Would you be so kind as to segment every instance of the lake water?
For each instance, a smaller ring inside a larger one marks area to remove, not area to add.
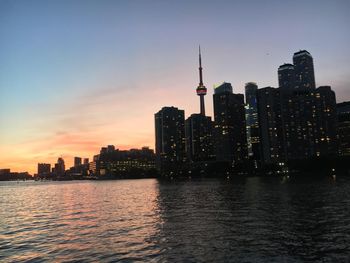
[[[0,262],[82,262],[133,262],[137,261],[152,262],[313,262],[350,262],[350,178],[339,176],[336,180],[329,178],[314,179],[248,178],[229,180],[210,180],[171,182],[160,182],[155,179],[108,181],[32,182],[0,182]]]

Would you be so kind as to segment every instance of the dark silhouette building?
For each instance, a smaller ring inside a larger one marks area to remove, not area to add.
[[[261,152],[260,147],[260,138],[258,114],[257,94],[258,88],[257,84],[253,82],[248,82],[250,83],[246,83],[245,88],[246,110],[246,120],[247,142],[248,154],[248,158],[256,161],[260,160],[260,156]]]
[[[38,163],[37,174],[40,175],[49,175],[51,172],[51,164],[45,163]]]
[[[350,156],[350,101],[347,102],[337,103],[337,115],[338,127],[337,131],[339,140],[339,155],[344,156]]]
[[[184,111],[174,107],[163,107],[159,112],[155,114],[155,133],[156,159],[157,169],[164,175],[171,175],[179,173],[183,167],[186,161],[185,136],[184,115]]]
[[[301,50],[293,54],[293,62],[295,70],[295,80],[296,88],[301,89],[314,89],[316,88],[315,79],[314,68],[313,59],[311,55],[308,51],[304,50]]]
[[[211,118],[200,114],[192,114],[185,122],[186,143],[186,147],[187,157],[190,162],[199,162],[206,161],[214,159],[213,136],[212,131],[213,127]]]
[[[59,157],[57,162],[54,167],[54,172],[56,176],[61,177],[65,175],[65,163],[63,159],[63,158]]]
[[[290,91],[291,91],[296,87],[295,78],[295,69],[294,65],[290,64],[282,64],[278,69],[278,75],[279,87],[283,89],[287,89]]]
[[[281,112],[283,128],[283,145],[286,159],[290,160],[295,159],[306,159],[314,156],[318,156],[334,154],[337,150],[335,130],[336,125],[335,108],[335,96],[330,87],[321,87],[315,90],[315,83],[313,59],[310,53],[306,49],[298,52],[294,53],[293,60],[294,65],[290,64],[281,65],[278,70],[278,77],[280,89],[281,105]]]
[[[240,163],[247,159],[247,147],[246,132],[245,109],[244,98],[243,94],[234,94],[232,91],[232,87],[230,83],[223,83],[223,84],[215,88],[213,97],[214,103],[214,132],[215,140],[214,144],[216,159],[219,161],[225,161],[232,162],[233,165]]]
[[[82,158],[80,157],[74,157],[74,167],[78,167],[82,165]]]
[[[315,99],[315,83],[313,59],[310,53],[306,49],[298,52],[294,53],[293,60],[293,64],[283,64],[278,69],[278,78],[280,90],[281,104],[281,112],[283,127],[283,139],[284,143],[283,147],[285,152],[286,159],[304,159],[316,155],[315,142],[316,116]]]
[[[283,135],[283,125],[282,121],[281,110],[280,89],[271,87],[266,87],[258,90],[257,95],[259,120],[261,148],[262,159],[264,163],[273,163],[280,162],[285,160],[284,152]]]
[[[330,86],[321,86],[316,89],[315,96],[316,119],[315,132],[315,150],[317,156],[323,156],[336,155],[338,152],[337,129],[338,124],[337,117],[337,110],[335,93]]]

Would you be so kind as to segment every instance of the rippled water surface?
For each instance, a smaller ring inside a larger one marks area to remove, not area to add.
[[[329,178],[306,180],[299,179],[287,180],[279,178],[252,178],[228,180],[213,180],[170,182],[159,182],[155,179],[137,180],[102,181],[42,182],[0,182],[0,262],[18,262],[22,261],[39,262],[75,262],[114,262],[119,261],[132,262],[136,261],[155,262],[298,262],[302,261],[345,262],[350,261],[350,178],[343,177],[336,180]]]

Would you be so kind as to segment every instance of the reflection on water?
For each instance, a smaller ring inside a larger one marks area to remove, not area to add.
[[[98,261],[110,262],[119,260],[140,261],[162,261],[211,262],[226,261],[267,262],[314,261],[318,260],[331,261],[348,261],[350,248],[350,179],[338,177],[336,181],[330,178],[309,180],[289,180],[277,178],[254,178],[227,180],[212,180],[177,182],[159,182],[153,179],[142,180],[55,182],[42,183],[36,182],[0,182],[0,261],[9,262],[17,262],[22,260],[43,261],[61,261],[72,260],[89,262]]]

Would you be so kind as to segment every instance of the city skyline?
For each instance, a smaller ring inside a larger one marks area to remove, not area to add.
[[[122,3],[118,4],[107,1],[95,12],[91,12],[98,5],[91,2],[83,6],[68,2],[45,4],[37,0],[32,7],[25,3],[5,1],[2,9],[4,22],[0,27],[4,37],[0,52],[1,58],[1,134],[0,167],[18,171],[27,170],[33,174],[39,162],[55,163],[58,157],[63,156],[68,167],[72,166],[74,156],[92,157],[102,145],[115,144],[119,149],[140,148],[147,145],[154,149],[154,134],[153,113],[164,106],[175,106],[185,110],[185,118],[194,113],[199,113],[199,102],[193,91],[198,86],[198,45],[201,44],[203,64],[208,95],[205,100],[207,116],[213,116],[212,98],[214,85],[226,81],[232,83],[234,92],[244,94],[244,84],[253,81],[261,87],[271,86],[278,87],[277,68],[284,63],[292,63],[292,53],[305,48],[314,56],[316,86],[330,85],[337,95],[337,102],[350,100],[348,76],[349,72],[350,54],[346,53],[350,38],[346,33],[348,3],[344,1],[329,4],[322,2],[316,5],[306,3],[303,10],[297,7],[301,2],[287,4],[290,11],[283,20],[268,7],[283,11],[282,6],[272,0],[267,6],[257,2],[239,5],[222,1],[218,8],[224,18],[210,17],[211,5],[205,2],[198,8],[208,16],[208,21],[197,21],[198,15],[195,11],[195,2],[175,4],[155,2],[151,5]],[[247,11],[251,6],[255,11],[248,14],[259,16],[267,15],[266,28],[255,21],[246,21],[240,12]],[[297,19],[288,34],[280,30],[292,16],[293,12],[297,12]],[[161,11],[169,10],[167,24],[163,25],[159,22],[165,17]],[[316,19],[304,27],[300,26],[305,19]],[[233,17],[226,17],[229,11],[234,12]],[[278,41],[280,37],[291,41]],[[123,17],[127,21],[120,26]],[[244,23],[245,29],[238,27]],[[103,16],[105,21],[98,22]],[[63,17],[69,21],[62,22]],[[78,20],[73,17],[78,14]]]

